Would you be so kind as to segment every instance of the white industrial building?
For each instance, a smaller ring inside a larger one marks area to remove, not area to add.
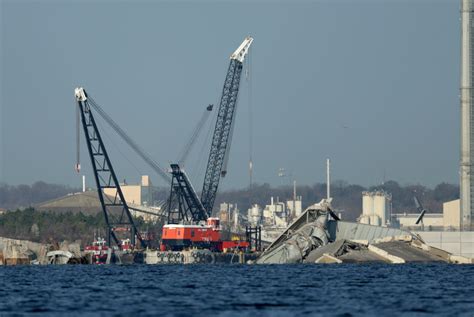
[[[286,228],[288,224],[288,220],[290,215],[288,211],[284,202],[280,202],[277,196],[276,203],[273,197],[271,197],[271,203],[268,205],[266,205],[263,211],[263,224],[267,226],[283,227]]]
[[[127,203],[139,206],[153,206],[156,204],[153,200],[153,192],[157,190],[154,188],[148,175],[142,175],[140,183],[136,184],[127,184],[124,179],[124,182],[120,183],[120,187]],[[115,197],[116,193],[116,188],[104,188],[104,193],[111,197]]]
[[[299,217],[302,213],[303,209],[302,208],[302,196],[296,196],[294,200],[287,200],[286,205],[288,212],[289,212],[290,218],[294,218]]]
[[[237,204],[224,202],[220,204],[219,215],[220,220],[222,225],[227,227],[237,233],[240,229],[241,222],[241,216],[239,208],[238,210]]]
[[[280,201],[278,197],[271,197],[270,204],[266,205],[263,209],[257,204],[248,209],[247,216],[249,224],[254,225],[262,225],[266,227],[271,227],[286,228],[289,223],[292,219],[301,215],[302,211],[302,196],[296,196],[294,200],[287,200],[286,202]]]
[[[262,209],[258,204],[254,204],[251,208],[248,209],[247,214],[247,219],[249,224],[253,226],[261,225],[262,221],[262,215],[263,217]]]
[[[420,224],[415,224],[420,214],[418,213],[408,213],[392,214],[392,226],[397,228],[418,231],[459,231],[461,227],[460,206],[460,199],[455,200],[443,203],[443,213],[425,213]]]
[[[369,192],[367,191],[362,193],[362,214],[358,220],[360,223],[373,225],[380,226],[389,226],[391,217],[392,209],[392,195],[384,191],[380,190],[381,191],[377,191]]]
[[[409,230],[430,230],[428,231],[437,230],[443,230],[444,228],[443,213],[426,213],[423,218],[423,221],[418,224],[415,223],[420,215],[419,213],[400,213],[398,214],[392,214],[392,227]]]

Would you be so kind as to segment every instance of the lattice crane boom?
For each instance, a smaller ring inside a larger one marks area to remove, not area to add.
[[[253,37],[247,37],[237,49],[230,57],[230,62],[225,80],[218,111],[216,123],[212,140],[211,146],[201,197],[201,201],[208,215],[211,215],[219,185],[220,177],[225,176],[232,135],[236,107],[243,64],[245,58],[253,41]]]
[[[112,165],[95,120],[91,110],[87,94],[83,88],[75,88],[75,95],[81,118],[84,133],[97,187],[98,194],[104,215],[108,231],[108,244],[111,245],[112,239],[120,248],[121,242],[116,233],[124,229],[130,234],[130,243],[135,246],[135,238],[136,236],[144,247],[144,243],[135,225]],[[113,197],[106,195],[103,190],[107,188],[111,188],[115,189],[115,196]]]

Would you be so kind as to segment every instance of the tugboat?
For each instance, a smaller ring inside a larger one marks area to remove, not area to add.
[[[125,253],[131,253],[132,251],[132,247],[130,239],[125,239],[121,240],[121,250]]]
[[[85,253],[91,255],[91,264],[98,264],[98,265],[107,263],[107,258],[109,253],[113,252],[113,250],[106,245],[106,240],[100,237],[94,239],[92,245],[86,246],[85,249]]]

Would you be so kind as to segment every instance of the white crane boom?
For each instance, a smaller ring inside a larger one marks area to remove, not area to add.
[[[247,54],[251,44],[252,44],[253,40],[253,38],[249,36],[247,37],[246,37],[242,43],[237,49],[230,57],[230,59],[238,60],[239,62],[243,62],[246,55]]]

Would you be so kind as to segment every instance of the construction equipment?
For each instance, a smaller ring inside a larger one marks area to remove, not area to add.
[[[245,58],[253,41],[253,37],[248,36],[231,56],[219,106],[217,118],[213,136],[211,146],[201,197],[201,201],[207,213],[211,214],[216,196],[220,178],[225,176],[227,172],[227,166],[234,125],[234,119],[244,58]]]
[[[178,164],[171,164],[171,168],[172,178],[168,218],[168,223],[179,223],[182,221],[189,223],[195,221],[206,220],[208,216],[201,202],[187,176],[185,172],[181,170]],[[176,207],[170,203],[175,201],[179,204]]]
[[[418,199],[416,195],[414,197],[414,201],[417,209],[420,213],[416,221],[417,226],[421,221],[422,228],[423,226],[423,218],[426,212],[427,212],[426,209],[424,209],[422,205]]]
[[[203,246],[218,250],[222,249],[219,231],[219,219],[211,217],[220,179],[227,174],[227,165],[234,126],[235,113],[243,64],[245,58],[253,41],[253,37],[247,37],[230,57],[230,63],[228,68],[220,101],[204,181],[200,200],[185,172],[181,169],[179,164],[171,164],[171,172],[172,176],[170,197],[168,203],[168,224],[163,227],[162,242],[161,249],[166,250],[178,250],[190,246]]]
[[[122,236],[128,236],[132,245],[136,245],[136,239],[137,237],[142,247],[146,246],[135,225],[130,211],[123,194],[98,128],[91,110],[90,99],[82,87],[75,89],[75,95],[79,112],[82,120],[82,125],[91,162],[97,187],[97,191],[104,215],[107,228],[107,233],[108,237],[107,241],[109,246],[111,246],[112,240],[119,248],[122,244]],[[113,188],[115,192],[114,197],[105,195],[103,191],[106,188]]]

